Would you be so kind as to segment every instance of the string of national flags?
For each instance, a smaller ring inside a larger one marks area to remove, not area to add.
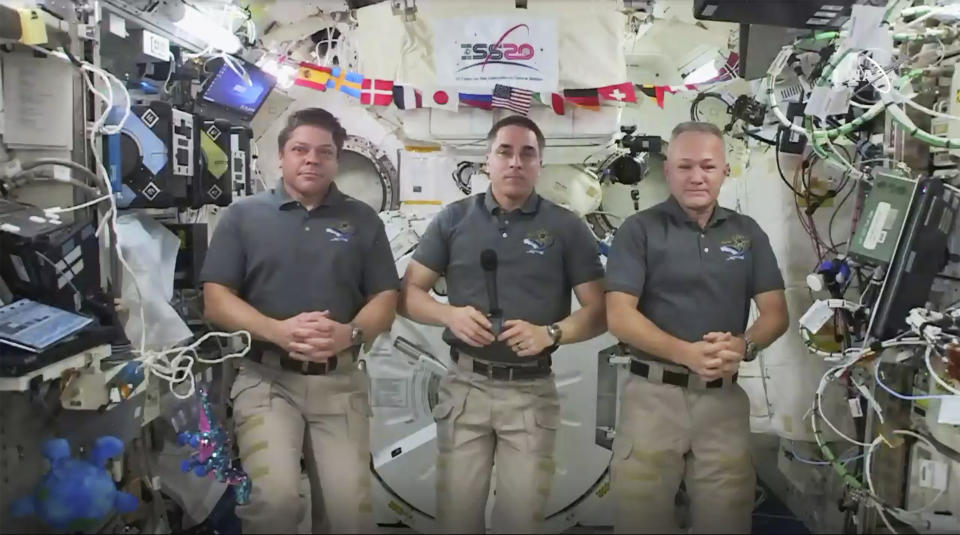
[[[525,116],[534,103],[551,107],[556,114],[565,114],[567,104],[586,109],[599,110],[602,104],[637,103],[638,94],[655,101],[659,107],[663,109],[665,94],[686,91],[696,91],[699,87],[732,78],[729,72],[702,84],[687,84],[676,86],[623,83],[594,88],[576,89],[566,89],[560,92],[536,92],[526,89],[498,84],[489,92],[467,92],[449,87],[416,87],[398,84],[389,80],[373,79],[337,66],[325,67],[301,61],[294,84],[319,91],[334,90],[359,99],[361,104],[373,106],[394,106],[404,110],[424,107],[457,111],[460,105],[490,110],[494,108],[506,109]]]

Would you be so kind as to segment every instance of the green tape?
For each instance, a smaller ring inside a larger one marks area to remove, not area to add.
[[[229,160],[227,155],[207,132],[201,130],[201,149],[204,155],[206,162],[206,168],[211,175],[219,179],[229,170]]]

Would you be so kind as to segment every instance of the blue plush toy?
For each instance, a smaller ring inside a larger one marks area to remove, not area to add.
[[[43,445],[44,456],[50,461],[51,467],[38,484],[32,495],[15,501],[10,508],[14,517],[37,515],[49,526],[58,530],[82,531],[92,529],[114,508],[121,513],[134,512],[138,506],[137,498],[128,493],[117,490],[114,482],[105,468],[107,459],[122,454],[124,447],[123,442],[115,437],[107,436],[98,439],[92,449],[89,461],[71,458],[69,443],[64,439],[51,439]]]

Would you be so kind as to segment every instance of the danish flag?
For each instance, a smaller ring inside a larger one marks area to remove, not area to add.
[[[367,105],[388,106],[393,102],[393,81],[364,79],[362,83],[361,96],[361,104]]]

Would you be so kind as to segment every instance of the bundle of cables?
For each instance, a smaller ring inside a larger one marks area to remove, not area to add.
[[[52,214],[65,212],[96,206],[107,200],[111,205],[103,214],[97,228],[96,235],[110,242],[124,271],[131,277],[139,303],[139,318],[142,328],[139,342],[133,348],[134,359],[156,376],[168,382],[171,393],[180,399],[194,395],[195,389],[192,367],[196,361],[212,364],[244,356],[249,349],[251,336],[246,330],[233,333],[210,332],[188,346],[155,351],[147,349],[143,296],[140,283],[124,255],[117,223],[118,209],[112,183],[102,161],[101,153],[97,146],[97,136],[119,134],[124,123],[130,115],[131,100],[124,84],[112,74],[92,64],[78,59],[64,49],[56,51],[30,45],[35,51],[69,62],[79,70],[86,87],[105,108],[88,131],[87,142],[95,164],[95,174],[73,162],[54,160],[40,160],[24,166],[25,171],[43,165],[64,165],[100,181],[106,194],[88,202],[67,208],[55,207],[46,210]],[[245,344],[243,350],[214,359],[202,359],[196,350],[205,340],[212,337],[241,338]],[[187,384],[186,392],[178,392],[174,386],[181,383]],[[101,83],[101,91],[90,77],[91,72]],[[116,110],[119,106],[122,111],[118,120]],[[115,88],[119,88],[119,99]],[[109,234],[103,231],[109,227]]]

